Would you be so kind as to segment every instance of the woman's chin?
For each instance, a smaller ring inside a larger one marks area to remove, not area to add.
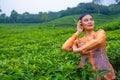
[[[93,30],[93,27],[89,28],[84,29],[86,30]]]

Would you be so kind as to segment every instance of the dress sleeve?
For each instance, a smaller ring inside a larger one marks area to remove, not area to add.
[[[73,34],[70,38],[66,40],[62,47],[62,49],[69,52],[73,51],[72,47],[73,45],[74,43],[75,45],[75,41],[78,37],[78,34],[74,33],[76,34]]]
[[[80,47],[81,51],[85,53],[86,53],[91,50],[99,47],[105,45],[106,41],[106,34],[104,30],[103,29],[99,29],[101,30],[97,31],[96,36],[97,37],[93,40],[85,44],[84,46]]]

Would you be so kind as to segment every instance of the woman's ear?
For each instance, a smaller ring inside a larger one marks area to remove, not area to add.
[[[82,21],[80,19],[79,21],[82,27]]]
[[[84,26],[82,24],[81,22],[81,26]]]

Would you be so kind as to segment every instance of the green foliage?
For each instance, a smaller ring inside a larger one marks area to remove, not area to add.
[[[68,27],[65,25],[61,27],[61,24],[66,23],[72,24],[76,25],[74,18],[76,19],[79,15],[73,15],[75,16],[70,16],[63,18],[60,19],[62,20],[56,20],[48,23],[40,24],[0,24],[0,79],[3,80],[79,80],[80,76],[82,75],[83,80],[88,75],[90,76],[90,80],[96,77],[96,75],[91,75],[90,73],[95,71],[91,70],[91,66],[89,63],[85,65],[87,68],[83,70],[84,69],[77,69],[77,65],[79,64],[80,56],[79,54],[69,53],[61,50],[62,45],[65,41],[67,39],[76,31],[76,27]],[[108,29],[110,28],[106,29],[107,37],[107,42],[106,49],[108,57],[114,68],[117,76],[117,78],[115,79],[119,80],[120,78],[120,67],[119,69],[120,63],[119,65],[120,57],[120,48],[119,44],[120,42],[120,38],[119,33],[120,35],[120,29],[116,28]],[[108,23],[110,21],[107,21],[102,24],[101,25],[102,21],[103,20],[105,21],[105,16],[99,15],[102,19],[102,20],[98,19],[96,18],[100,18],[96,14],[92,15],[99,21],[99,25],[96,25],[96,30],[102,28],[103,24],[105,24],[104,28],[107,28],[109,24],[115,27],[116,27],[120,26],[118,22],[119,18],[114,19],[113,16],[110,16],[110,19],[112,19],[115,21]],[[102,74],[103,76],[104,72],[100,72],[100,76]],[[71,19],[71,22],[69,23],[69,19]],[[114,26],[114,25],[118,25],[119,26]],[[51,25],[56,24],[53,26]],[[46,27],[49,26],[51,27]]]
[[[92,69],[92,65],[88,62],[88,58],[87,60],[86,58],[84,66],[85,67],[82,71],[81,73],[82,73],[81,77],[82,75],[82,80],[97,80],[97,72],[96,71]]]
[[[103,71],[99,71],[98,75],[100,76],[104,76],[107,72],[110,72],[107,70],[101,70]]]

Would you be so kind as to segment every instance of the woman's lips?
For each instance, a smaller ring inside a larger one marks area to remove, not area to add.
[[[92,27],[94,25],[88,25],[88,27]]]

